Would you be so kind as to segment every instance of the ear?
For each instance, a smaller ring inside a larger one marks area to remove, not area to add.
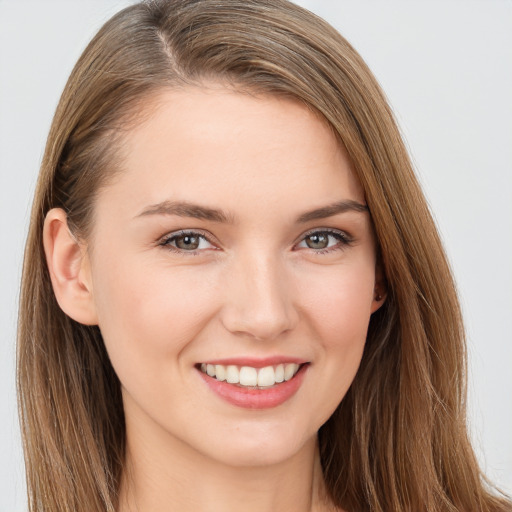
[[[85,247],[77,241],[68,228],[67,217],[65,211],[59,208],[55,208],[49,211],[45,219],[43,231],[43,243],[48,267],[54,292],[59,305],[66,314],[77,322],[87,325],[94,325],[98,323],[92,292],[92,287],[89,260]]]
[[[386,281],[382,267],[380,262],[376,262],[375,278],[375,282],[373,298],[371,308],[371,313],[373,313],[379,309],[384,303],[386,299],[387,295],[387,290]]]

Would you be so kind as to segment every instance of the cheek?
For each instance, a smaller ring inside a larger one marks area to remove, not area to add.
[[[142,258],[126,259],[114,265],[105,260],[96,269],[96,280],[94,292],[100,327],[106,347],[113,365],[122,382],[125,374],[132,380],[135,374],[145,368],[144,373],[156,376],[159,363],[167,360],[171,365],[176,362],[176,355],[182,351],[214,313],[215,308],[214,295],[215,288],[210,286],[200,270],[192,271],[184,267],[163,269],[153,263],[145,265]]]
[[[318,342],[317,348],[320,355],[317,364],[319,388],[314,391],[322,422],[326,421],[344,397],[358,370],[364,349],[371,312],[374,289],[374,266],[371,261],[367,264],[328,270],[324,276],[317,275],[309,284],[307,291],[303,289],[304,305],[303,315],[309,319],[310,336]]]
[[[371,260],[366,263],[362,261],[359,265],[342,266],[309,275],[305,284],[300,291],[303,298],[304,308],[304,314],[310,317],[311,323],[321,335],[322,343],[339,349],[348,343],[364,341],[371,313],[374,291],[374,265]]]

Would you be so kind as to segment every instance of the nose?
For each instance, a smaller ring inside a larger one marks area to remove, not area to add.
[[[257,255],[253,255],[239,260],[230,267],[228,276],[224,286],[225,299],[221,314],[221,319],[225,328],[232,333],[259,340],[272,340],[277,338],[282,334],[293,329],[297,324],[299,316],[293,302],[293,293],[291,280],[287,275],[286,270],[276,257]]]

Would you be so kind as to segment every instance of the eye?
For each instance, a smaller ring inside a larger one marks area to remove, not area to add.
[[[166,236],[160,241],[159,245],[173,251],[182,253],[185,252],[194,253],[198,251],[210,249],[215,249],[215,247],[206,237],[206,236],[198,232],[188,231],[181,231],[176,233],[172,233]]]
[[[350,244],[352,240],[346,233],[336,230],[318,230],[306,234],[301,241],[296,247],[301,248],[312,249],[319,253],[329,252],[332,250],[337,250],[342,249]]]

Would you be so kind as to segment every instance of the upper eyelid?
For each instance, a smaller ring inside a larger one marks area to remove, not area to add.
[[[206,235],[202,230],[194,229],[182,229],[176,231],[170,232],[164,235],[157,240],[155,244],[158,247],[177,254],[193,256],[191,255],[197,255],[207,250],[219,250],[219,244],[211,240],[210,236]],[[207,241],[213,248],[194,249],[188,250],[181,249],[168,243],[182,236],[188,236],[186,235],[197,236]]]
[[[315,233],[333,233],[344,234],[348,237],[348,233],[346,233],[346,231],[340,229],[334,228],[314,228],[305,232],[300,236],[304,237]]]
[[[349,233],[344,230],[333,228],[315,228],[310,230],[309,230],[302,234],[300,236],[295,243],[297,243],[301,241],[308,236],[317,233],[337,234],[339,235],[348,241],[352,241],[353,237]]]
[[[213,235],[205,231],[198,229],[180,229],[180,230],[169,232],[162,236],[158,239],[158,243],[166,241],[180,236],[191,235],[197,235],[204,238],[209,242],[213,244],[215,239]]]
[[[165,234],[159,238],[156,245],[164,246],[165,242],[181,236],[190,235],[194,235],[202,237],[209,243],[217,247],[220,245],[212,234],[206,231],[199,229],[182,229]],[[301,234],[292,245],[294,247],[305,239],[306,237],[316,233],[329,233],[334,235],[338,234],[348,244],[352,242],[353,238],[350,234],[343,230],[334,228],[313,228]]]

